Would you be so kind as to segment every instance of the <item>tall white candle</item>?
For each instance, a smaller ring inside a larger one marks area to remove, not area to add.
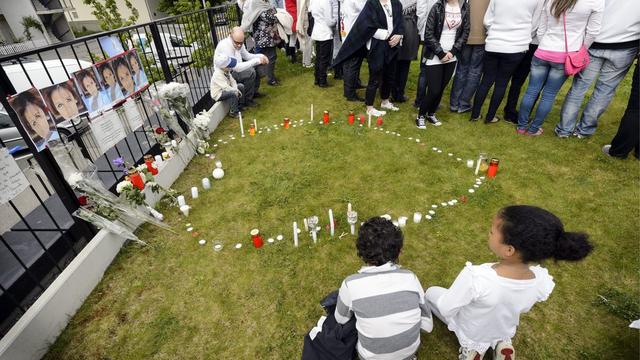
[[[293,232],[294,246],[297,247],[298,247],[298,235],[297,222],[293,222]]]
[[[186,201],[184,196],[183,195],[179,195],[177,198],[179,206],[181,207],[186,205]]]
[[[312,238],[315,245],[317,242],[317,238],[316,229],[312,229],[311,232],[312,234]]]
[[[371,125],[371,118],[372,116],[370,112],[368,115],[368,126],[370,129]]]
[[[211,184],[209,178],[203,178],[202,181],[202,185],[205,190],[209,190],[211,188]]]
[[[307,218],[304,218],[303,223],[304,221],[305,231],[309,231],[308,223]]]
[[[334,226],[334,222],[332,209],[329,209],[329,213],[330,231],[330,236],[333,237],[334,237],[334,230],[335,232]]]
[[[246,136],[244,134],[243,123],[242,114],[243,113],[239,112],[239,120],[241,135],[242,137]]]
[[[353,235],[355,235],[355,224],[350,224],[350,228],[352,236]]]
[[[352,205],[349,201],[348,206],[348,210],[347,208],[348,212],[352,211]]]
[[[313,104],[311,104],[310,117],[310,121],[313,122]]]
[[[191,190],[191,195],[193,199],[199,198],[198,197],[198,188],[196,187],[192,187]]]
[[[257,121],[254,117],[254,122],[253,120],[254,124],[254,128],[257,132],[258,131],[257,122]]]

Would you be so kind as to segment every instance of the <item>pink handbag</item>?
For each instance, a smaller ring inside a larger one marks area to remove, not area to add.
[[[566,28],[566,16],[567,15],[563,14],[563,20],[565,43],[565,50],[566,54],[564,71],[566,75],[571,76],[576,74],[580,72],[589,65],[590,59],[588,52],[585,46],[583,44],[577,52],[573,54],[569,54],[568,49],[567,37]]]

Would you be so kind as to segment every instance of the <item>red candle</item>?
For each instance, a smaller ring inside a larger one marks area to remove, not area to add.
[[[351,111],[349,112],[348,121],[349,125],[353,125],[355,121],[355,117],[353,111]]]
[[[329,122],[329,112],[325,110],[323,114],[323,122],[324,124],[328,124]]]
[[[140,174],[136,172],[137,173],[130,174],[129,176],[129,180],[132,184],[135,187],[141,190],[143,190],[145,186],[144,183],[144,182]]]
[[[261,248],[263,245],[263,240],[259,233],[259,230],[257,229],[253,229],[250,233],[252,237],[252,241],[255,248]]]
[[[360,124],[364,124],[365,122],[365,116],[361,114],[361,115],[359,116]]]
[[[290,124],[290,119],[288,118],[284,118],[283,125],[284,123],[284,128],[287,129],[289,128]]]
[[[489,165],[487,172],[487,176],[491,178],[494,178],[497,174],[499,166],[499,159],[495,158],[492,158]]]
[[[383,125],[383,121],[382,117],[378,117],[376,122],[376,126],[381,126]]]
[[[152,155],[145,155],[144,158],[145,164],[147,168],[148,171],[154,176],[158,174],[158,170],[156,166],[154,166],[155,162],[155,161]]]

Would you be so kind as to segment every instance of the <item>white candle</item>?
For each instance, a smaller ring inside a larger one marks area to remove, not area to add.
[[[413,222],[416,223],[420,223],[422,219],[422,213],[418,212],[415,212],[413,216]]]
[[[348,212],[350,212],[352,211],[352,205],[349,201],[348,206],[348,210],[347,208]]]
[[[313,104],[311,104],[310,117],[310,121],[313,122]]]
[[[307,218],[304,218],[303,221],[305,227],[305,231],[309,231],[308,223]]]
[[[402,216],[398,218],[398,225],[402,228],[406,226],[407,218],[407,217]]]
[[[334,237],[334,222],[332,209],[329,209],[329,213],[330,231],[330,236],[333,237]]]
[[[184,196],[183,195],[179,195],[177,198],[179,206],[181,207],[186,205],[186,201]]]
[[[297,247],[298,247],[298,235],[297,222],[293,222],[293,232],[294,246]]]
[[[222,168],[222,164],[220,160],[216,160],[215,163],[216,168]]]
[[[159,167],[163,162],[162,156],[160,155],[156,155],[154,158],[157,166]]]
[[[191,195],[193,199],[199,198],[198,197],[198,188],[196,187],[192,187],[191,190]]]
[[[254,122],[253,120],[254,124],[254,128],[257,132],[258,131],[257,122],[257,121],[254,117]]]
[[[189,215],[189,213],[190,207],[187,205],[182,205],[181,207],[180,205],[180,210],[184,215],[186,217],[190,216]]]
[[[355,235],[355,224],[350,224],[350,228],[352,236],[353,235]]]
[[[202,181],[202,185],[205,190],[209,190],[211,188],[211,184],[209,179],[207,178],[203,178]]]
[[[243,124],[243,121],[241,112],[239,112],[239,120],[241,135],[242,137],[246,136],[244,134]]]
[[[164,217],[163,214],[162,214],[151,207],[150,206],[146,206],[146,207],[153,217],[160,221],[163,221]]]
[[[199,239],[199,243],[202,247],[203,246],[206,244],[206,240],[202,239],[200,241]]]
[[[171,143],[172,147],[177,147],[178,145],[177,141],[176,140],[172,140]]]
[[[474,160],[467,160],[467,167],[469,168],[473,168],[474,164]]]
[[[372,116],[370,112],[368,115],[368,126],[370,129],[371,125],[371,118]]]
[[[317,238],[316,229],[312,229],[311,232],[312,234],[312,238],[315,245],[317,242]]]

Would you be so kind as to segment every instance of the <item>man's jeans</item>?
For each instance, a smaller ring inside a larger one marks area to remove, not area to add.
[[[608,106],[614,95],[618,85],[627,73],[638,51],[638,47],[633,48],[611,50],[607,49],[589,49],[590,65],[581,72],[575,76],[572,86],[566,97],[562,108],[560,121],[556,127],[555,132],[559,135],[571,135],[574,131],[578,134],[588,136],[593,134],[596,130],[598,119]],[[585,107],[580,122],[576,125],[579,111],[585,95],[597,76],[597,79],[594,90]]]
[[[471,100],[474,95],[480,81],[482,73],[484,50],[484,45],[465,45],[462,50],[461,54],[457,57],[458,63],[450,94],[450,109],[466,109],[471,108]]]
[[[239,102],[241,98],[236,91],[228,91],[224,90],[221,94],[217,101],[228,101],[229,107],[229,113],[235,116],[239,111]],[[238,84],[238,89],[244,96],[244,87],[242,84]]]
[[[240,86],[241,83],[244,87],[243,96],[244,101],[249,101],[254,98],[254,94],[258,91],[260,84],[260,80],[255,69],[253,68],[249,68],[241,72],[232,72],[233,77]]]

